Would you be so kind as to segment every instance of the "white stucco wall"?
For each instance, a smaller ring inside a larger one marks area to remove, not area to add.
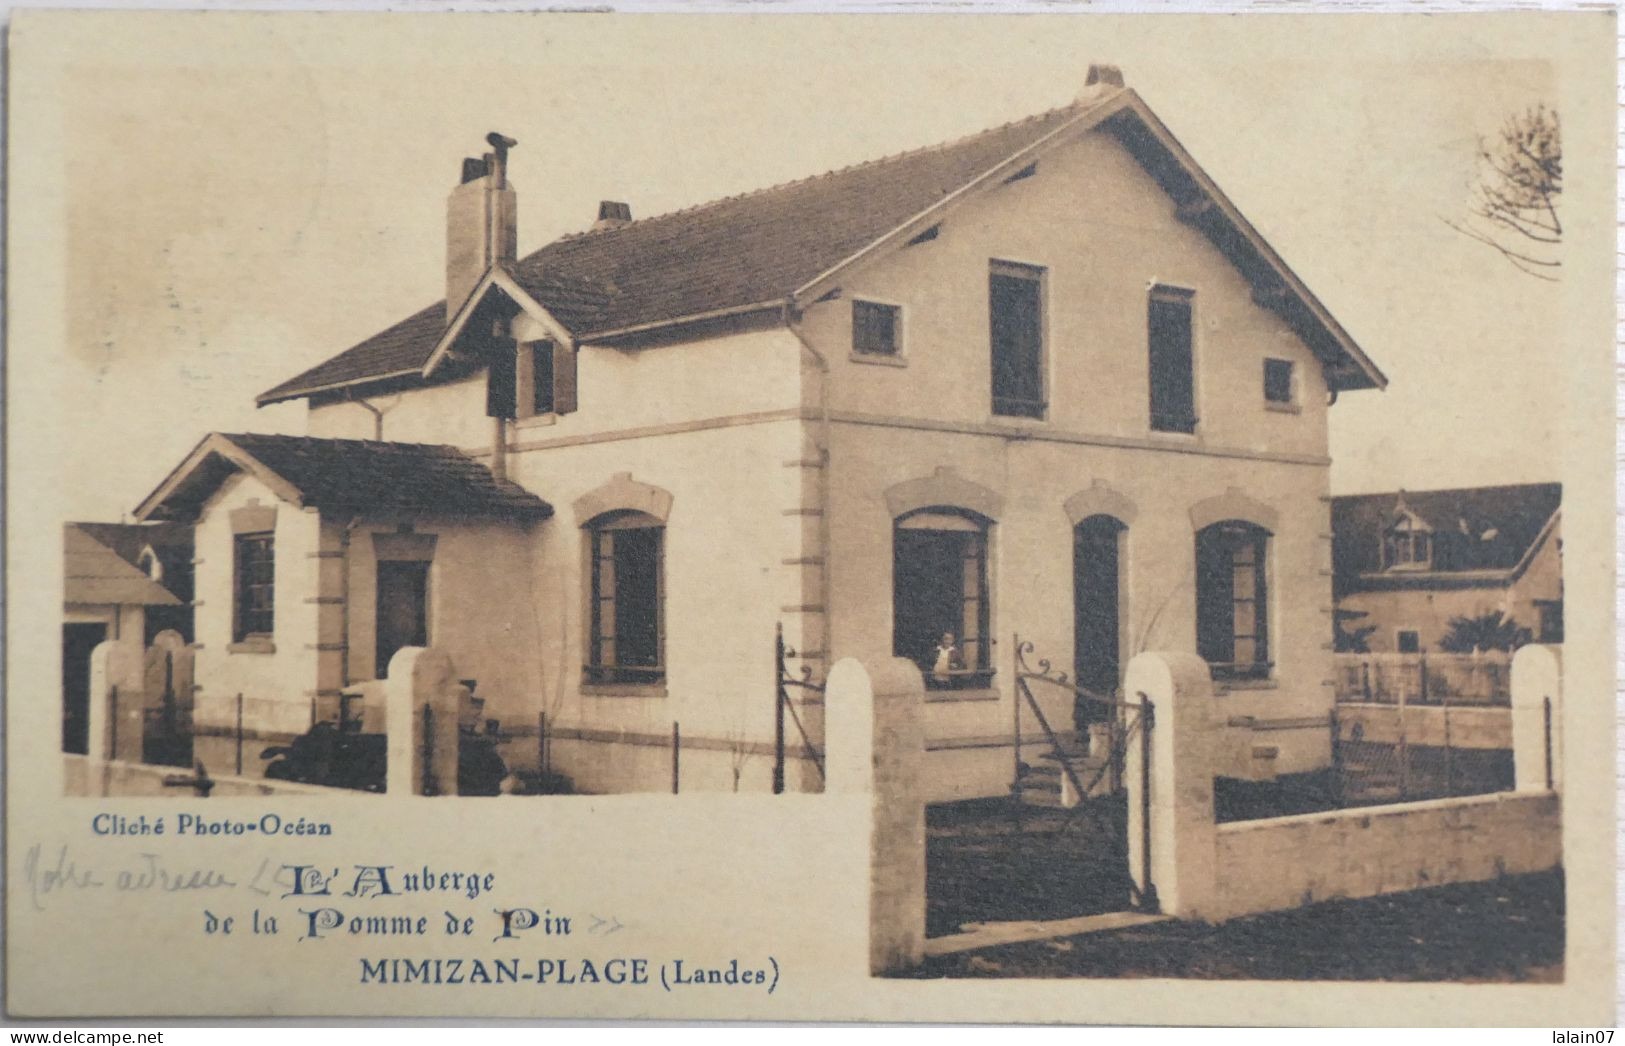
[[[690,737],[770,739],[772,727],[773,628],[782,607],[800,604],[800,573],[781,562],[800,554],[800,521],[784,514],[799,504],[799,477],[783,463],[797,456],[800,424],[789,420],[767,424],[563,447],[524,453],[511,460],[517,477],[553,500],[559,515],[539,529],[537,587],[548,617],[539,642],[544,664],[557,667],[542,679],[542,703],[557,724],[667,735],[674,719]],[[587,535],[574,516],[574,500],[626,471],[634,481],[669,490],[673,501],[664,536],[666,661],[664,696],[640,696],[637,687],[615,696],[582,696],[580,687],[588,581],[584,575]]]
[[[280,705],[276,718],[283,723],[308,719],[308,710],[317,685],[317,606],[306,600],[317,593],[318,560],[311,555],[318,549],[320,517],[314,510],[306,511],[282,501],[271,490],[247,474],[238,473],[227,479],[204,505],[195,530],[197,682],[205,694],[219,702],[240,692],[248,699]],[[230,511],[254,504],[276,508],[274,539],[274,652],[233,650],[234,542]],[[214,707],[206,700],[199,707]]]
[[[567,414],[519,421],[513,425],[509,441],[521,445],[619,432],[643,427],[700,422],[798,407],[800,345],[784,330],[747,332],[637,350],[588,345],[578,352],[578,410]],[[485,415],[485,374],[483,370],[466,379],[368,400],[385,412],[382,437],[394,441],[451,444],[472,451],[489,452],[493,441],[493,421]],[[373,439],[375,416],[360,405],[339,402],[315,407],[308,411],[308,433],[313,436]]]
[[[477,679],[476,696],[485,699],[484,717],[525,724],[534,722],[535,697],[544,666],[537,636],[560,615],[545,595],[534,560],[537,541],[535,529],[472,520],[458,521],[431,518],[413,521],[411,533],[435,538],[428,583],[428,640],[450,656],[458,677]],[[400,532],[396,522],[361,521],[353,528],[347,552],[349,622],[348,683],[376,678],[377,554],[372,536]],[[336,519],[329,526],[343,527]]]
[[[1200,232],[1174,218],[1174,204],[1114,139],[1098,133],[1043,159],[1034,176],[1000,187],[947,217],[936,239],[889,256],[846,280],[843,298],[809,308],[804,326],[836,368],[836,408],[885,415],[897,414],[1154,441],[1179,446],[1234,448],[1315,456],[1326,454],[1326,385],[1312,354],[1276,315],[1254,304],[1248,283]],[[989,384],[988,269],[993,258],[1045,268],[1048,417],[1042,422],[992,417]],[[1147,293],[1153,282],[1193,289],[1196,407],[1200,422],[1195,436],[1150,432],[1147,351]],[[870,298],[902,306],[904,367],[874,365],[850,359],[852,298]],[[1301,413],[1283,413],[1266,408],[1262,388],[1263,360],[1269,356],[1293,361]]]

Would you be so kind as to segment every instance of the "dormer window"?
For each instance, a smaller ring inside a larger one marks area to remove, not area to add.
[[[1427,569],[1431,567],[1433,550],[1432,529],[1423,521],[1407,511],[1402,511],[1396,517],[1388,529],[1384,532],[1382,554],[1384,569]]]

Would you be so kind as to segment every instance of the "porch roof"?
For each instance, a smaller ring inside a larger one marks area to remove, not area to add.
[[[64,530],[65,574],[64,602],[68,604],[178,606],[181,600],[86,530],[87,524],[67,523]]]
[[[495,477],[489,469],[453,446],[260,434],[215,433],[205,438],[136,510],[137,519],[195,519],[203,504],[231,474],[249,472],[291,504],[347,514],[493,518],[524,525],[551,517],[553,506],[515,483]]]

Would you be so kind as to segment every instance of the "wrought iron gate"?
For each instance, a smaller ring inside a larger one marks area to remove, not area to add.
[[[1107,850],[1108,866],[1126,888],[1133,909],[1157,913],[1159,906],[1150,873],[1150,807],[1151,732],[1154,726],[1154,707],[1147,695],[1138,693],[1136,701],[1101,694],[1078,685],[1046,659],[1037,659],[1035,667],[1026,660],[1035,648],[1016,634],[1013,709],[1013,772],[1011,791],[1018,813],[1034,792],[1055,794],[1056,804],[1069,808],[1059,831],[1065,832],[1077,821],[1087,822]],[[1056,730],[1035,696],[1033,686],[1069,693],[1075,704],[1090,707],[1098,714],[1082,718],[1105,728],[1091,736],[1076,730]],[[1137,785],[1140,873],[1137,878],[1129,870],[1127,755],[1132,744],[1138,752]],[[1045,765],[1027,762],[1025,756],[1035,748]],[[1024,722],[1028,717],[1037,725],[1036,735]]]
[[[798,688],[805,692],[823,695],[824,686],[811,681],[811,668],[803,664],[799,677],[791,674],[787,668],[786,659],[797,657],[796,652],[785,645],[782,623],[776,625],[775,644],[775,720],[772,794],[782,794],[785,790],[786,744],[786,716],[793,723],[799,735],[804,755],[818,771],[820,782],[825,776],[822,753],[812,742],[790,697],[790,687]]]

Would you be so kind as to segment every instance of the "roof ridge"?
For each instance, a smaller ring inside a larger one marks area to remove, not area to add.
[[[231,440],[243,438],[252,439],[278,439],[325,443],[333,443],[423,449],[449,449],[464,457],[469,456],[456,445],[444,443],[423,443],[389,440],[377,440],[281,433],[257,433],[251,432],[241,433],[219,432],[218,435]]]
[[[888,163],[894,163],[904,158],[949,149],[988,135],[1051,118],[1066,110],[1080,110],[1084,107],[1077,99],[1066,104],[950,139],[801,177],[759,188],[706,201],[613,226],[564,234],[520,260],[522,264],[539,254],[553,243],[571,242],[593,237],[605,237],[633,228],[687,215],[726,203],[754,197]]]
[[[1392,498],[1402,494],[1408,496],[1462,493],[1498,490],[1530,489],[1550,487],[1561,488],[1562,482],[1553,480],[1521,483],[1473,485],[1453,487],[1418,489],[1404,488],[1356,494],[1333,495],[1334,500],[1369,498]]]

